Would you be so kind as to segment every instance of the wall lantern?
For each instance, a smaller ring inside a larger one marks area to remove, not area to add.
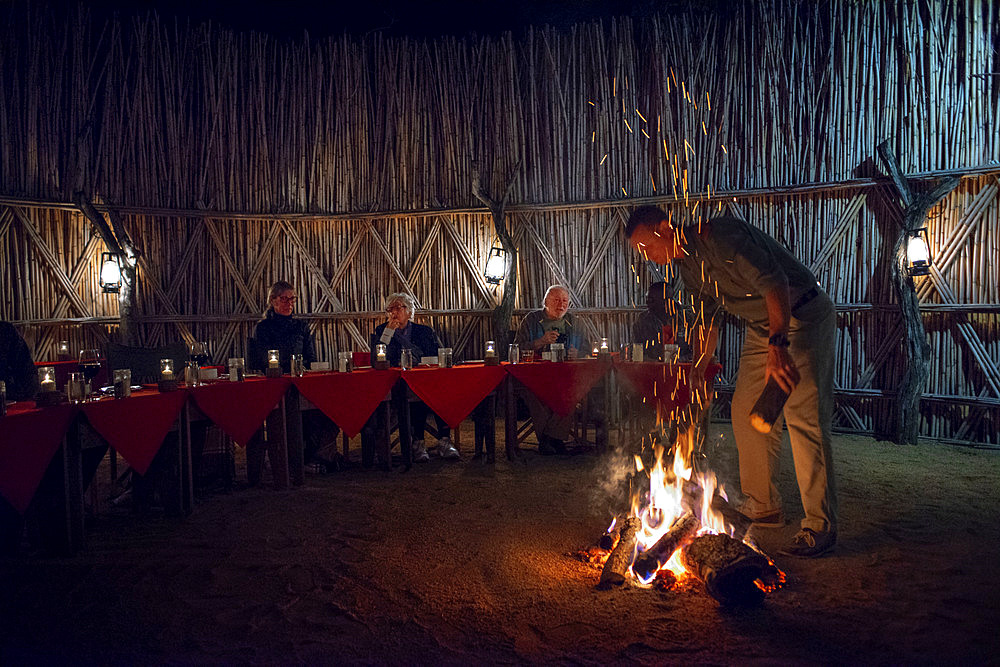
[[[99,283],[104,293],[119,293],[122,284],[121,269],[117,258],[113,253],[107,252],[102,252],[101,257]]]
[[[907,271],[910,276],[927,275],[930,273],[931,260],[929,250],[926,227],[908,231],[907,248]]]
[[[487,283],[497,285],[503,280],[505,273],[507,252],[503,248],[497,247],[492,247],[486,265],[484,273]]]

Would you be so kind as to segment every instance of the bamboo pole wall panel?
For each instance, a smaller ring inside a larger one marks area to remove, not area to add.
[[[846,180],[873,155],[875,145],[889,138],[907,173],[984,164],[1000,157],[1000,137],[995,129],[1000,93],[994,41],[1000,27],[997,4],[986,0],[921,0],[910,2],[805,3],[788,0],[740,4],[717,14],[695,11],[636,20],[622,18],[565,29],[529,28],[516,35],[418,40],[370,35],[283,43],[259,34],[238,34],[207,25],[173,26],[152,17],[93,26],[86,13],[55,17],[23,0],[7,4],[0,39],[0,193],[71,202],[77,189],[122,205],[238,212],[361,212],[476,206],[470,187],[474,162],[486,179],[498,180],[520,161],[512,195],[513,203],[588,201],[671,194],[675,185],[693,192]]]

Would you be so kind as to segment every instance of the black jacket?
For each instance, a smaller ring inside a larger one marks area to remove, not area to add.
[[[31,354],[25,342],[11,323],[0,320],[0,380],[6,383],[6,395],[8,400],[19,401],[33,398],[38,388],[38,378]]]
[[[255,327],[256,352],[251,351],[250,363],[253,368],[262,369],[266,368],[266,354],[268,350],[275,349],[280,350],[280,361],[283,372],[289,372],[291,354],[302,354],[306,367],[316,360],[312,337],[306,321],[278,314],[269,308],[264,318]]]
[[[406,329],[396,331],[387,347],[387,358],[390,366],[399,366],[402,348],[406,347],[412,350],[414,366],[419,363],[421,356],[437,356],[438,348],[442,346],[439,338],[431,327],[410,321]],[[379,342],[388,323],[383,323],[376,328],[370,339],[371,362],[374,366],[376,346]]]

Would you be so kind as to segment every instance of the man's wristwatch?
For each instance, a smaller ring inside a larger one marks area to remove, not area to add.
[[[778,334],[771,335],[768,340],[768,345],[770,346],[783,347],[787,348],[790,344],[787,334],[783,333],[776,333]]]

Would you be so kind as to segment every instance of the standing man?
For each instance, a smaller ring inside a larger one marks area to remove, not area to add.
[[[830,299],[819,286],[814,275],[774,239],[740,219],[724,216],[684,228],[674,226],[665,212],[653,205],[636,208],[625,229],[630,244],[649,261],[675,264],[698,309],[702,335],[691,341],[694,348],[693,378],[703,377],[704,369],[716,346],[716,311],[722,309],[746,321],[747,327],[732,404],[732,420],[739,453],[741,487],[748,500],[742,510],[759,526],[784,526],[780,496],[776,484],[781,443],[782,417],[769,433],[760,433],[750,425],[750,411],[770,378],[789,394],[782,413],[789,430],[796,475],[805,515],[799,532],[781,553],[804,557],[818,557],[835,546],[837,534],[837,505],[830,443],[833,406],[833,374],[836,316]]]

